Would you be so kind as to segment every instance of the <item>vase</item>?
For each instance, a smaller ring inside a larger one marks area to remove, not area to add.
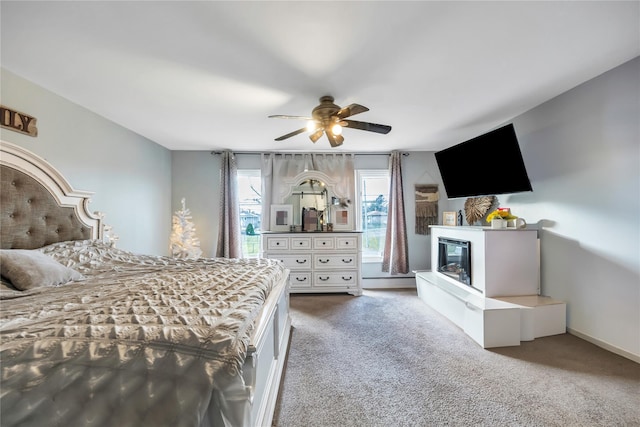
[[[505,220],[501,218],[495,218],[491,220],[491,228],[494,229],[498,229],[505,228],[506,226],[506,220]]]

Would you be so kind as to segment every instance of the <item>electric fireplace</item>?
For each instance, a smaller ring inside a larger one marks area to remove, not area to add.
[[[465,285],[472,286],[471,267],[471,246],[469,241],[456,240],[448,238],[438,237],[438,269],[437,271]]]

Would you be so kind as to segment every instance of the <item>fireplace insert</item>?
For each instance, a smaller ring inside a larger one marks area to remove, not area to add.
[[[463,241],[439,237],[438,240],[438,271],[443,274],[450,277],[459,282],[472,287],[471,274],[471,246],[469,241]]]

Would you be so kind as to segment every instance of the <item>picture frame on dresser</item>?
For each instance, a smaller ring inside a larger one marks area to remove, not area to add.
[[[346,208],[335,208],[333,214],[333,228],[337,230],[351,230],[351,216],[350,209]]]
[[[289,231],[291,226],[293,223],[293,206],[290,204],[279,204],[275,205],[271,205],[270,216],[270,231]]]
[[[456,212],[443,212],[443,225],[446,226],[458,226],[458,216]]]

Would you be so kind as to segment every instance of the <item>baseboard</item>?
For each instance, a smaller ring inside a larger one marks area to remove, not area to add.
[[[631,360],[637,363],[640,363],[640,356],[619,348],[606,342],[600,340],[587,335],[576,330],[571,328],[567,328],[567,333],[578,337],[593,344],[606,350]]]
[[[380,278],[362,278],[362,289],[399,289],[416,288],[415,277],[384,277]]]

